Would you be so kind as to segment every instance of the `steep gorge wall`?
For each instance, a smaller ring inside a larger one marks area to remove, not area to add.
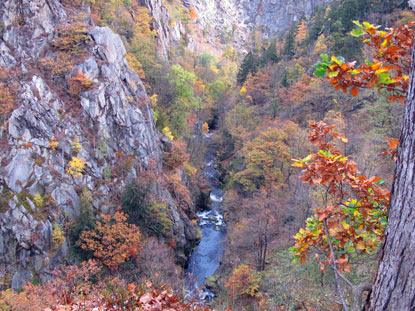
[[[161,0],[142,0],[143,4],[147,6],[155,19],[155,27],[159,34],[158,39],[164,51],[168,51],[170,44],[177,45],[182,37],[186,35],[187,48],[200,53],[207,52],[218,55],[229,45],[234,46],[240,53],[249,50],[252,46],[254,31],[257,31],[262,38],[269,38],[279,35],[289,28],[292,23],[299,22],[301,18],[309,18],[316,7],[322,4],[327,4],[331,0],[202,0],[181,0],[181,4],[189,9],[193,9],[197,16],[190,24],[192,31],[186,31],[182,23],[171,26],[170,21],[171,17],[167,8]]]
[[[51,269],[64,262],[69,254],[69,245],[67,239],[62,243],[56,243],[62,229],[79,214],[80,194],[86,191],[92,198],[93,209],[97,212],[110,212],[114,205],[114,199],[119,198],[126,183],[135,178],[151,165],[155,171],[160,171],[162,154],[159,131],[157,131],[145,89],[138,75],[129,68],[125,56],[126,51],[120,37],[106,27],[97,27],[92,24],[88,8],[76,9],[57,0],[6,0],[0,4],[1,16],[0,65],[6,82],[1,84],[2,97],[7,89],[13,98],[13,110],[9,115],[3,112],[0,142],[0,280],[17,288],[34,276],[44,280],[48,278]],[[75,59],[74,67],[59,78],[52,74],[71,54],[62,54],[55,44],[63,26],[73,24],[75,16],[86,25],[88,39],[74,47],[84,49]],[[197,237],[197,231],[185,214],[179,211],[167,190],[158,188],[159,194],[168,206],[173,225],[172,232],[177,242],[176,251],[178,258],[184,261]],[[93,85],[72,94],[68,91],[72,78],[79,76],[80,71]],[[86,160],[81,175],[71,174],[68,170],[74,157]],[[49,61],[49,70],[45,70],[45,61]]]

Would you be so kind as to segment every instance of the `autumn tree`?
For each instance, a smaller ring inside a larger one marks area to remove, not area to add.
[[[272,191],[262,189],[251,196],[247,198],[242,198],[233,194],[229,194],[225,202],[227,209],[238,216],[238,222],[228,229],[229,250],[235,254],[240,254],[238,259],[243,260],[249,259],[255,262],[257,271],[264,271],[270,244],[277,235],[278,228],[277,219],[281,217],[281,212],[280,207],[281,202],[277,194],[279,189],[271,189]]]
[[[247,91],[245,94],[254,105],[264,105],[268,99],[270,92],[270,84],[271,78],[269,73],[265,70],[260,70],[254,77],[250,73],[245,81],[244,86]]]
[[[241,150],[244,157],[245,168],[241,171],[236,173],[233,178],[235,182],[243,185],[244,189],[252,191],[258,189],[262,186],[268,186],[275,183],[283,183],[289,175],[290,167],[289,162],[291,158],[290,149],[288,145],[288,133],[283,130],[284,126],[281,129],[276,121],[274,124],[261,131],[257,137],[251,141],[246,142]]]
[[[116,270],[118,266],[131,258],[136,258],[140,247],[141,235],[138,227],[133,224],[127,224],[127,216],[118,209],[113,216],[109,215],[101,214],[102,221],[98,221],[95,230],[83,232],[80,237],[83,242],[81,246],[83,249],[92,251],[95,258],[99,259],[103,264],[112,270]]]
[[[87,308],[104,304],[95,291],[97,287],[93,283],[93,279],[98,280],[101,269],[99,263],[93,260],[89,260],[78,265],[62,266],[51,272],[50,276],[54,279],[48,281],[43,284],[36,284],[30,283],[26,285],[17,292],[15,292],[11,289],[0,292],[0,309],[7,311],[28,311],[51,310],[50,307],[54,310],[62,310],[56,308],[59,306],[70,306]]]
[[[73,96],[78,96],[81,92],[85,92],[86,91],[93,85],[93,81],[88,78],[83,72],[79,71],[78,71],[76,75],[70,78],[69,78],[68,82],[69,88],[69,93]]]
[[[252,270],[249,266],[245,264],[241,264],[233,271],[231,276],[225,286],[228,290],[230,296],[234,298],[239,296],[246,295],[254,297],[258,295],[261,277],[259,273],[254,270]]]
[[[356,23],[359,28],[352,34],[363,38],[365,43],[374,48],[376,60],[354,69],[356,63],[346,63],[342,60],[332,58],[331,64],[326,57],[327,66],[319,64],[317,68],[321,74],[325,74],[324,68],[328,69],[328,79],[332,79],[332,84],[346,92],[350,86],[352,95],[357,95],[359,87],[375,87],[386,90],[391,93],[389,100],[398,100],[403,103],[406,96],[406,110],[397,153],[398,157],[392,190],[390,211],[388,217],[388,224],[385,234],[385,241],[382,248],[382,254],[375,283],[371,294],[369,310],[412,310],[414,306],[414,299],[413,272],[414,262],[412,233],[415,227],[415,219],[412,215],[411,210],[414,204],[413,185],[414,168],[408,163],[413,163],[414,157],[412,146],[414,142],[413,116],[414,112],[414,73],[415,69],[414,60],[414,50],[410,59],[410,53],[414,38],[413,23],[385,31],[380,31],[374,26],[368,23]],[[410,72],[411,78],[407,77]]]
[[[301,229],[295,237],[297,243],[290,249],[295,255],[295,261],[299,260],[304,263],[308,254],[316,247],[324,251],[325,257],[321,259],[321,267],[329,266],[333,271],[344,310],[349,310],[341,287],[340,279],[344,280],[351,288],[353,293],[353,310],[359,310],[362,291],[371,287],[367,284],[355,285],[345,278],[341,272],[350,270],[349,259],[357,253],[368,254],[374,254],[383,240],[383,232],[386,225],[386,214],[389,203],[389,192],[380,187],[382,180],[376,176],[370,178],[359,174],[356,164],[338,150],[333,141],[337,140],[347,142],[347,139],[334,131],[335,125],[329,126],[322,122],[315,123],[311,122],[313,130],[308,139],[318,148],[318,152],[308,155],[305,159],[294,161],[294,166],[302,168],[302,180],[312,186],[319,185],[322,189],[322,198],[321,207],[315,209],[312,216],[306,220],[306,229]]]

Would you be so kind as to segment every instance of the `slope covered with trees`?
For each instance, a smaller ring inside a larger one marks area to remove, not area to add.
[[[52,31],[40,58],[25,64],[44,79],[52,94],[58,94],[64,103],[54,114],[68,124],[78,124],[78,134],[66,131],[48,137],[44,152],[37,156],[33,141],[25,133],[11,141],[5,128],[23,106],[22,89],[28,90],[37,98],[51,98],[35,80],[28,88],[19,84],[29,73],[17,70],[0,76],[0,118],[3,125],[0,148],[5,155],[15,145],[30,152],[31,161],[41,168],[53,166],[52,175],[73,185],[73,201],[55,200],[56,195],[25,188],[28,184],[16,183],[16,190],[1,184],[0,215],[12,215],[13,205],[21,205],[40,224],[54,223],[39,233],[49,232],[50,238],[45,260],[35,259],[33,265],[36,272],[31,280],[23,272],[24,260],[20,271],[0,270],[0,308],[7,310],[319,310],[361,310],[364,304],[374,310],[411,309],[412,274],[411,247],[411,197],[407,192],[411,187],[411,125],[413,81],[410,77],[410,57],[414,33],[413,14],[408,10],[406,1],[337,0],[324,3],[289,27],[285,33],[273,38],[261,37],[259,29],[253,29],[244,53],[231,44],[231,37],[210,50],[207,44],[202,53],[192,45],[192,36],[201,35],[195,8],[175,0],[159,2],[169,15],[169,29],[180,29],[180,41],[161,51],[153,7],[147,7],[148,1],[95,0],[81,1],[63,1],[56,3],[66,24]],[[217,294],[214,302],[196,301],[184,287],[186,262],[192,248],[200,238],[195,211],[209,208],[209,189],[202,169],[205,150],[202,137],[210,134],[217,145],[221,186],[226,193],[223,205],[227,230],[225,254],[215,275],[207,279],[206,286]],[[117,120],[130,106],[137,107],[147,115],[141,122],[152,125],[154,152],[141,164],[142,154],[150,148],[138,149],[146,138],[136,131],[132,139],[117,135],[132,124],[141,123],[134,118]],[[95,121],[105,112],[108,119],[120,122],[113,127],[117,144],[126,144],[125,150],[118,147]],[[15,28],[22,33],[29,31],[28,6],[21,6],[22,14],[5,31]],[[99,34],[109,27],[120,35],[115,41],[118,49],[125,49],[125,60]],[[112,79],[107,71],[114,59],[123,66]],[[401,249],[402,270],[392,264],[396,248]],[[30,249],[33,253],[42,240],[33,234]],[[73,206],[73,215],[59,212],[62,206]],[[103,97],[110,108],[93,108]],[[91,58],[97,61],[97,73],[91,76]],[[405,112],[404,127],[397,152],[401,121]],[[53,153],[62,155],[51,161],[47,155]],[[16,275],[25,275],[24,282],[16,282]],[[27,283],[20,291],[13,291],[9,286],[18,287]],[[135,95],[145,90],[149,98]],[[1,167],[11,167],[5,159]],[[408,90],[407,108],[403,105]]]

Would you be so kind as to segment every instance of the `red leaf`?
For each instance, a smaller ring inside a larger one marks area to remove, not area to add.
[[[354,96],[357,96],[359,92],[358,88],[354,86],[351,90],[351,94]]]

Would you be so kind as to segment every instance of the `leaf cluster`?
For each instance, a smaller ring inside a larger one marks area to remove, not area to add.
[[[389,202],[389,192],[380,187],[382,180],[377,177],[367,177],[358,173],[356,163],[341,154],[331,141],[336,139],[347,143],[347,139],[334,131],[335,126],[329,126],[322,122],[315,123],[311,122],[313,133],[308,137],[309,141],[318,147],[318,151],[301,160],[294,160],[293,166],[303,168],[301,179],[311,186],[318,186],[324,189],[323,205],[313,211],[313,215],[307,219],[305,229],[301,229],[295,237],[296,245],[290,249],[295,255],[294,260],[304,263],[306,259],[306,255],[316,248],[324,251],[327,259],[332,258],[336,255],[330,252],[328,239],[330,239],[335,251],[339,256],[337,262],[341,269],[349,269],[348,262],[351,255],[358,251],[364,253],[373,253],[383,240],[383,232],[386,226],[386,215]],[[323,224],[326,223],[328,228],[328,236]],[[330,260],[321,263],[323,268]]]
[[[321,61],[315,65],[315,76],[322,78],[325,77],[336,90],[342,90],[346,93],[348,89],[353,96],[357,96],[360,88],[376,88],[379,90],[384,89],[392,94],[387,98],[392,101],[399,100],[402,104],[405,100],[405,96],[409,83],[409,74],[411,61],[410,54],[413,42],[415,22],[411,22],[407,25],[403,25],[395,29],[392,28],[387,31],[378,30],[379,26],[375,26],[367,22],[361,24],[357,21],[353,22],[359,27],[350,32],[352,36],[357,37],[367,45],[374,51],[374,61],[367,61],[358,67],[356,62],[346,62],[343,58],[332,56],[331,58],[326,54],[321,55]]]

